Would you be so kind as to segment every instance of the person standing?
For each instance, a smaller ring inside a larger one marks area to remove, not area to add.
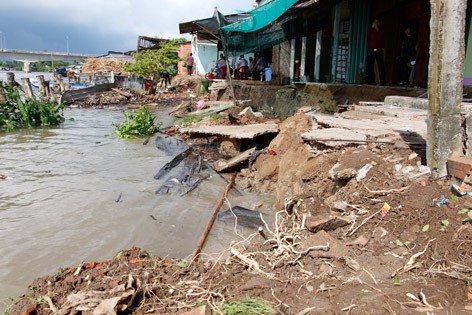
[[[377,85],[376,81],[374,67],[376,61],[378,68],[380,83],[382,86],[386,85],[384,60],[383,51],[385,47],[385,34],[383,30],[380,25],[380,21],[376,16],[372,22],[371,28],[368,30],[367,37],[367,44],[368,48],[367,57],[367,67],[368,83],[372,85]]]
[[[193,55],[191,52],[189,56],[187,59],[187,67],[188,75],[191,76],[192,74],[194,64],[194,60]]]
[[[410,75],[414,66],[416,57],[416,42],[412,34],[410,26],[405,26],[404,33],[401,39],[400,44],[399,54],[397,58],[398,59],[397,70],[397,81],[399,85],[410,86],[412,82],[410,82]]]

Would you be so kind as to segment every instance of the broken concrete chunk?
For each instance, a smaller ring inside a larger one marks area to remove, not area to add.
[[[358,182],[364,179],[369,171],[371,170],[375,163],[368,163],[357,172],[356,181]]]
[[[331,179],[349,179],[353,178],[357,176],[357,172],[355,169],[351,168],[344,169],[340,170],[336,170],[338,167],[337,168],[336,165],[329,171],[329,175]]]
[[[245,108],[239,113],[239,116],[248,115],[254,115],[254,113],[251,107],[249,106]]]
[[[223,81],[212,81],[214,82],[210,85],[209,90],[212,91],[221,90],[225,90],[228,86],[227,82],[225,80]]]
[[[347,210],[348,204],[346,202],[342,201],[336,201],[334,204],[333,208],[337,210],[343,211],[343,212]]]
[[[344,218],[338,216],[334,216],[326,219],[320,220],[307,219],[306,226],[309,231],[313,233],[317,233],[317,232],[322,230],[327,231],[331,231],[341,227],[343,227],[351,223],[350,222],[350,221]]]

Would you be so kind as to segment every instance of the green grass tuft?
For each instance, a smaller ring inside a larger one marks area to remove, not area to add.
[[[262,299],[257,298],[255,299],[249,299],[242,301],[236,301],[229,303],[225,304],[220,308],[220,312],[225,315],[270,315],[275,313],[273,309],[268,302]]]

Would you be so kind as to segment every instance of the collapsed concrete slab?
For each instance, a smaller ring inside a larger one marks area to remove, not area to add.
[[[309,113],[313,120],[322,126],[329,128],[338,128],[357,131],[355,133],[363,134],[370,137],[374,137],[378,140],[384,139],[403,140],[406,133],[414,134],[426,140],[427,126],[426,122],[427,116],[414,114],[410,115],[402,115],[402,117],[396,117],[380,115],[375,115],[375,119],[371,116],[365,119],[365,113],[354,111],[350,111],[337,115],[330,115],[319,113]]]
[[[352,108],[356,111],[365,112],[378,115],[394,117],[406,118],[410,118],[413,116],[417,117],[421,117],[422,119],[426,119],[428,114],[427,110],[418,108],[400,107],[384,104],[386,105],[369,106],[365,106],[353,105]],[[426,104],[427,107],[427,101]]]
[[[238,126],[234,125],[225,125],[203,126],[196,126],[184,128],[179,129],[179,132],[194,135],[217,136],[221,136],[230,138],[241,139],[253,139],[258,136],[268,134],[278,133],[279,129],[277,123],[262,123],[260,124],[242,125]]]
[[[302,138],[306,141],[314,141],[319,142],[327,146],[332,147],[344,146],[352,144],[358,144],[367,140],[366,136],[353,130],[351,130],[340,128],[327,128],[323,129],[314,129],[309,131],[302,134]]]

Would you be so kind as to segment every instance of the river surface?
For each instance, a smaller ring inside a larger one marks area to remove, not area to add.
[[[121,122],[124,118],[122,109],[83,109],[65,108],[64,113],[66,120],[60,128],[22,130],[14,133],[0,133],[0,174],[8,176],[7,180],[0,180],[0,310],[6,306],[2,302],[9,297],[22,294],[35,277],[55,273],[59,267],[77,266],[81,261],[97,261],[110,259],[120,250],[136,246],[163,257],[187,258],[191,254],[227,184],[218,176],[213,176],[184,197],[155,194],[159,184],[152,176],[172,158],[157,150],[153,139],[143,146],[143,139],[119,139],[113,135],[113,122]],[[204,251],[216,255],[220,250],[228,247],[230,241],[236,237],[232,227],[216,221]],[[253,209],[262,202],[262,209],[268,209],[271,197],[246,194],[242,197],[230,192],[229,199],[233,207],[237,205]]]

